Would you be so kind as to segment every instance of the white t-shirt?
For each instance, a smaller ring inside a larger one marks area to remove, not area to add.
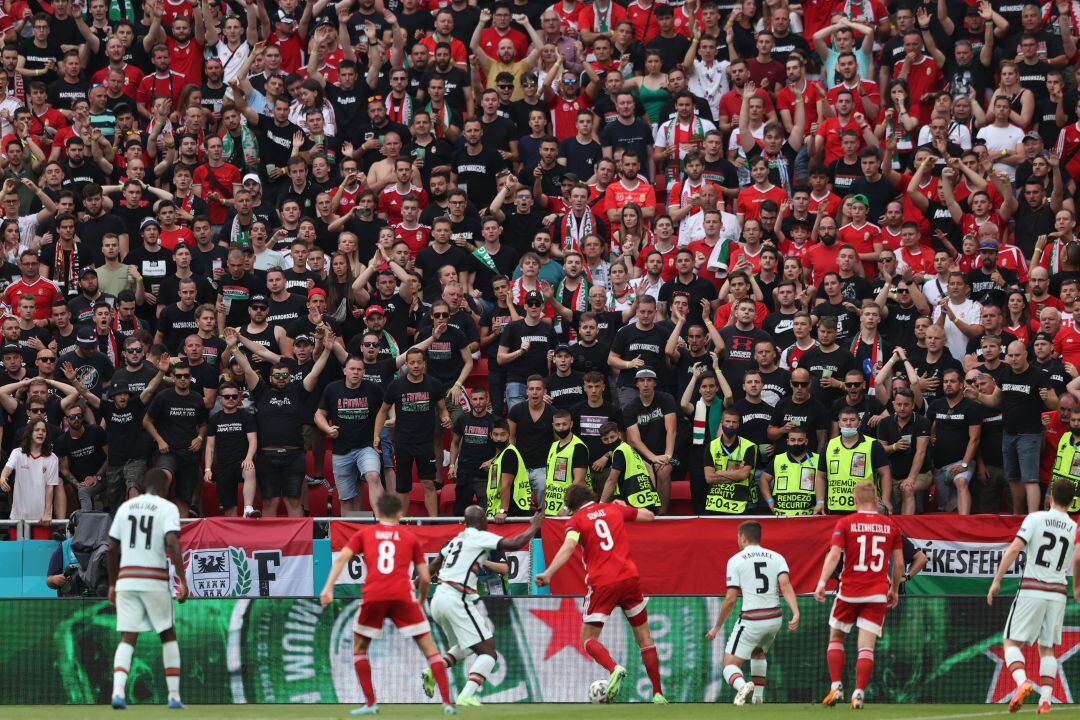
[[[944,328],[946,337],[946,348],[957,361],[962,361],[967,351],[968,338],[952,320],[946,317]],[[958,305],[950,302],[950,306],[955,316],[960,320],[969,324],[979,324],[982,307],[981,303],[967,298],[963,303]],[[932,320],[935,324],[943,309],[939,306],[934,308]]]
[[[14,471],[14,475],[9,479],[9,484],[13,485],[13,496],[10,520],[18,520],[40,521],[45,511],[45,494],[47,486],[59,486],[58,458],[53,454],[38,456],[27,454],[20,448],[15,448],[11,453],[5,465]]]
[[[991,125],[984,127],[978,131],[977,138],[985,140],[988,152],[992,158],[998,158],[1003,150],[1012,153],[1023,140],[1024,132],[1017,126],[1011,124],[1004,128]],[[994,171],[1004,171],[1012,182],[1015,178],[1016,167],[996,161],[993,166]]]
[[[147,493],[125,502],[119,507],[110,528],[109,537],[118,541],[120,548],[120,569],[116,586],[118,591],[167,591],[170,586],[165,540],[166,535],[171,532],[180,533],[179,513],[175,504],[161,497]]]
[[[779,575],[789,574],[788,566],[784,557],[777,552],[752,544],[730,558],[727,564],[726,576],[728,589],[735,587],[739,588],[742,596],[741,612],[775,608],[780,604]]]
[[[440,553],[443,559],[438,576],[441,583],[452,582],[475,591],[477,576],[481,564],[487,559],[490,552],[496,549],[502,538],[497,534],[468,527],[443,547]]]

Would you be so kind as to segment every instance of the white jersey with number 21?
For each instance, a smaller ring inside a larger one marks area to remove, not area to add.
[[[749,546],[729,559],[727,566],[727,588],[739,588],[742,596],[742,614],[750,611],[777,608],[780,604],[779,581],[780,574],[789,574],[788,566],[783,556],[776,552],[759,546]]]
[[[1071,569],[1075,550],[1078,539],[1076,523],[1066,513],[1055,510],[1033,512],[1026,517],[1016,535],[1025,542],[1026,561],[1020,587],[1020,594],[1051,594],[1059,596],[1066,593],[1066,579]]]

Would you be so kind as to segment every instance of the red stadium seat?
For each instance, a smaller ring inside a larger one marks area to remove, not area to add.
[[[412,517],[429,517],[423,501],[424,497],[423,489],[419,481],[414,480],[414,484],[410,493],[410,501],[408,510],[406,514]]]
[[[691,499],[690,485],[689,481],[673,481],[671,484],[671,495],[668,513],[671,515],[695,515]]]
[[[453,484],[446,484],[441,489],[439,493],[439,511],[440,515],[451,515],[456,497],[456,486]]]

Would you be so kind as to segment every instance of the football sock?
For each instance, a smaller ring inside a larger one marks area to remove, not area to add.
[[[473,652],[471,648],[465,648],[455,645],[448,649],[442,656],[447,668],[452,668],[459,662],[470,656]]]
[[[845,661],[845,656],[844,645],[842,641],[830,641],[828,645],[827,654],[827,662],[833,689],[841,688]]]
[[[373,686],[370,661],[366,653],[356,653],[354,656],[354,666],[357,677],[367,705],[372,705],[376,704],[376,698]]]
[[[584,649],[588,655],[610,673],[614,670],[616,664],[607,650],[599,640],[595,638],[589,638],[584,645]]]
[[[467,682],[460,694],[460,697],[470,697],[476,694],[483,685],[495,666],[496,660],[494,656],[486,654],[480,654],[472,664],[469,670]]]
[[[642,659],[655,694],[663,695],[658,656],[655,644],[641,648]]]
[[[254,507],[250,505],[245,505],[244,508],[244,514],[245,516],[250,513],[254,511]]]
[[[1011,674],[1017,686],[1020,686],[1027,678],[1023,653],[1019,647],[1011,646],[1004,649],[1004,658],[1006,666]]]
[[[452,704],[449,691],[447,672],[447,667],[445,662],[440,654],[436,653],[428,657],[427,660],[437,685],[444,704]]]
[[[754,698],[764,700],[764,690],[766,681],[767,663],[767,659],[751,659],[750,663],[751,681],[755,684]]]
[[[1040,658],[1040,701],[1050,702],[1055,684],[1058,666],[1057,660],[1052,656],[1045,656]]]
[[[126,685],[130,669],[131,662],[134,651],[134,646],[124,642],[120,642],[117,646],[114,657],[113,691],[112,696],[126,697]]]
[[[863,647],[858,650],[856,666],[856,689],[861,690],[865,690],[871,677],[874,663],[874,648]]]
[[[178,643],[174,640],[162,644],[162,655],[165,672],[168,695],[169,699],[180,700],[179,690],[180,684],[180,654]]]
[[[740,668],[732,664],[723,667],[723,676],[725,681],[737,692],[741,690],[745,684],[745,682]]]

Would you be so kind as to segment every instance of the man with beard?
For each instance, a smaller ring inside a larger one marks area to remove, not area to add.
[[[822,282],[826,273],[839,271],[838,258],[840,247],[837,243],[838,228],[835,220],[830,216],[826,215],[818,222],[818,243],[806,250],[803,257],[804,280],[817,286]]]
[[[723,363],[725,374],[733,389],[742,387],[744,374],[751,369],[757,370],[757,363],[754,357],[754,346],[761,341],[771,341],[770,337],[754,324],[757,308],[754,300],[745,298],[736,302],[732,311],[734,322],[720,329],[719,334],[727,353]]]
[[[943,396],[928,404],[926,415],[931,424],[931,434],[934,439],[932,458],[934,470],[933,477],[938,489],[938,500],[940,509],[949,512],[955,511],[962,515],[970,514],[972,509],[971,481],[975,468],[974,461],[980,443],[983,412],[979,406],[964,395],[963,372],[957,368],[950,368],[943,373],[942,380]]]
[[[819,452],[823,451],[828,438],[827,407],[811,396],[811,373],[804,365],[792,372],[790,382],[792,393],[777,404],[770,419],[767,435],[770,442],[774,443],[774,453],[787,452],[786,439],[788,431],[794,427],[804,427],[811,444]]]
[[[477,207],[487,207],[495,197],[497,190],[497,174],[506,168],[505,160],[496,150],[483,144],[483,126],[480,120],[475,118],[466,121],[462,133],[465,139],[464,147],[455,152],[451,165],[457,179],[457,188],[466,191],[470,201]]]
[[[836,436],[839,431],[838,421],[840,412],[846,408],[852,408],[856,410],[859,416],[859,429],[860,433],[876,438],[876,426],[889,415],[880,401],[866,393],[866,378],[860,369],[852,369],[845,374],[843,384],[844,396],[832,404],[830,411],[832,422],[830,437]]]
[[[675,464],[683,464],[674,457],[677,417],[677,406],[674,399],[667,393],[657,390],[657,375],[650,367],[644,367],[635,373],[635,396],[624,408],[627,423],[626,440],[652,468],[659,497],[659,510],[662,515],[667,512],[671,489],[670,484]]]

